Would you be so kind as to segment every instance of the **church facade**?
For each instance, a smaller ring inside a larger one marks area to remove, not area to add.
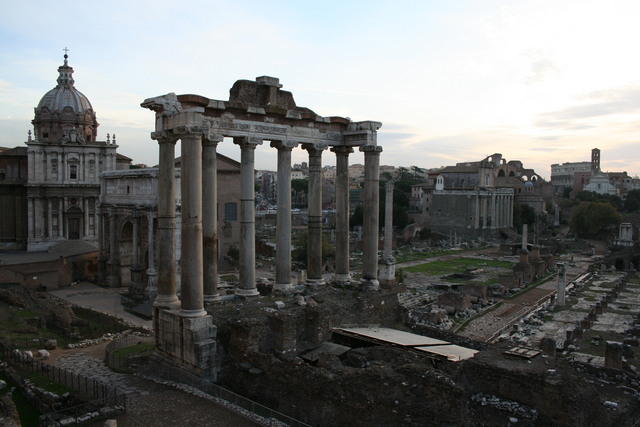
[[[30,133],[26,143],[28,169],[26,189],[27,205],[27,251],[47,250],[51,245],[64,240],[83,240],[98,247],[100,178],[100,173],[121,168],[128,168],[129,159],[116,153],[117,146],[115,136],[111,137],[107,134],[106,141],[98,141],[96,115],[88,98],[74,87],[73,71],[65,54],[64,64],[58,68],[57,85],[43,96],[35,109],[33,138]]]

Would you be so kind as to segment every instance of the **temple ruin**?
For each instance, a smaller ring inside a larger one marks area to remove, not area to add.
[[[146,100],[140,105],[156,112],[156,123],[152,138],[158,142],[160,154],[158,188],[158,238],[161,242],[158,253],[158,278],[154,314],[157,347],[160,354],[174,364],[205,378],[215,379],[215,326],[204,308],[205,302],[220,299],[217,287],[217,264],[216,149],[226,136],[241,148],[241,199],[240,216],[241,228],[239,284],[235,295],[249,298],[258,295],[255,277],[255,212],[254,155],[256,146],[268,141],[278,152],[278,194],[276,272],[275,290],[291,291],[291,150],[299,144],[309,153],[308,243],[307,285],[322,285],[322,197],[321,178],[322,154],[328,147],[336,154],[337,166],[336,194],[337,204],[335,281],[350,282],[349,259],[349,222],[348,157],[357,146],[365,157],[364,211],[368,213],[363,225],[363,267],[361,285],[364,290],[378,290],[378,239],[379,157],[383,147],[377,146],[376,134],[382,123],[371,121],[354,122],[344,117],[322,117],[307,108],[296,106],[292,93],[283,90],[278,78],[263,76],[254,81],[238,80],[231,89],[228,102],[196,95],[177,95],[171,93]],[[181,215],[181,299],[176,296],[175,217],[175,143],[182,141]]]

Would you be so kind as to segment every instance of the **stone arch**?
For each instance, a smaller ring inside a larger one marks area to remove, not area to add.
[[[505,177],[505,175],[506,175],[504,170],[502,168],[498,173],[498,177]]]

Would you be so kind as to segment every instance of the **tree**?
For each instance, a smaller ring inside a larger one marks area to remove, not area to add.
[[[595,192],[585,191],[581,191],[576,194],[576,200],[580,201],[589,202],[607,202],[620,211],[623,207],[623,202],[621,198],[615,195],[604,194],[600,194]]]
[[[612,228],[614,228],[621,222],[622,218],[618,212],[610,203],[604,202],[582,202],[573,210],[570,221],[570,226],[572,231],[581,237],[602,237],[602,235]]]
[[[528,224],[530,226],[535,223],[536,217],[535,210],[531,206],[527,205],[519,204],[515,204],[513,212],[513,223],[516,229],[521,232],[523,224]]]
[[[640,210],[640,190],[632,190],[627,193],[627,196],[624,202],[624,207],[625,211],[631,212],[635,212]]]

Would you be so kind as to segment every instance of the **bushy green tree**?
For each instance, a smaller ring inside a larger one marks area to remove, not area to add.
[[[571,216],[570,225],[572,231],[581,237],[600,237],[610,229],[614,228],[621,222],[622,218],[618,211],[610,203],[604,202],[583,202],[574,208]]]
[[[514,226],[518,232],[521,232],[523,224],[528,224],[530,226],[535,223],[536,217],[535,210],[531,206],[527,205],[515,204],[513,211],[513,222]]]
[[[640,190],[632,190],[627,193],[627,196],[624,202],[624,207],[625,211],[631,212],[635,212],[640,210]]]

